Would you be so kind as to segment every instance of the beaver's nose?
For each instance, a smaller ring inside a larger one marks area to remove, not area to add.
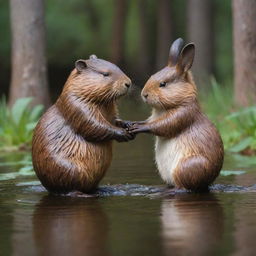
[[[148,96],[148,94],[143,94],[143,97],[146,99]]]
[[[131,85],[130,83],[125,83],[125,85],[128,89]]]

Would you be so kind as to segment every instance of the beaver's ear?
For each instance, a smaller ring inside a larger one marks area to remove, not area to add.
[[[182,73],[184,73],[188,71],[191,67],[192,66],[195,54],[195,47],[194,43],[189,43],[183,48],[179,57],[178,62],[176,66],[177,69]]]
[[[92,59],[97,59],[97,56],[94,54],[92,54],[92,56],[91,54],[89,58]]]
[[[170,48],[169,54],[168,65],[168,66],[172,67],[170,66],[174,66],[176,65],[179,58],[179,56],[184,45],[184,40],[181,38],[179,38],[175,40],[172,44]]]
[[[85,68],[86,70],[87,65],[85,60],[79,59],[81,60],[77,60],[75,63],[75,68],[78,70],[76,71],[82,72]]]

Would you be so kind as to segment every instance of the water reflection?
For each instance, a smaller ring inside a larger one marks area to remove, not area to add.
[[[108,255],[106,244],[108,233],[108,219],[105,213],[96,199],[72,198],[45,196],[36,207],[33,217],[33,233],[38,255],[72,255],[76,256],[78,255],[97,256]]]
[[[256,247],[255,245],[256,229],[255,230],[256,224],[256,214],[255,195],[251,194],[240,195],[240,199],[234,210],[235,221],[234,226],[234,233],[235,247],[236,251],[232,254],[235,256],[246,255],[251,256],[255,255],[255,251]]]
[[[162,201],[161,218],[162,225],[163,247],[164,255],[170,255],[174,253],[174,255],[208,255],[214,254],[215,247],[221,240],[224,227],[223,222],[223,210],[221,205],[215,197],[211,194],[203,194],[199,195],[191,194],[180,194],[170,199],[166,199]]]

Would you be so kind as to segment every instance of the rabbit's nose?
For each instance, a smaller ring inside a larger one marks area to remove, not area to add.
[[[125,85],[128,89],[131,85],[130,83],[125,83]]]
[[[146,93],[142,95],[144,96],[143,97],[146,99],[148,96],[148,94]]]

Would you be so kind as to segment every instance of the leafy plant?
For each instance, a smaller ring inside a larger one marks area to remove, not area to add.
[[[31,176],[31,177],[35,175],[35,173],[33,170],[31,154],[24,153],[20,154],[14,153],[7,153],[7,155],[3,154],[1,154],[0,163],[1,172],[0,173],[0,181],[9,180],[19,178],[23,178],[26,176]],[[13,170],[10,172],[5,172],[5,170]]]
[[[232,111],[238,108],[234,106],[233,101],[232,88],[229,86],[224,87],[219,85],[213,77],[211,81],[212,88],[210,93],[201,97],[204,110],[220,131],[224,144],[225,148],[230,151],[237,153],[246,150],[252,151],[252,152],[256,151],[256,106],[249,107],[241,109],[232,113]]]
[[[241,171],[233,170],[221,170],[220,175],[222,176],[237,175],[241,175],[247,173],[245,171],[239,170]]]
[[[230,151],[235,152],[240,152],[247,149],[255,151],[256,149],[256,106],[254,106],[250,107],[244,108],[227,116],[226,116],[225,120],[228,125],[229,123],[229,127],[235,129],[236,133],[232,138],[230,138],[232,146],[230,147]]]
[[[22,98],[17,100],[13,106],[9,109],[6,103],[5,97],[0,102],[0,148],[3,150],[17,149],[29,146],[31,142],[33,130],[36,125],[39,118],[43,110],[43,105],[38,105],[32,108],[29,106],[33,98]]]
[[[34,170],[33,172],[33,167],[31,166],[25,166],[21,168],[20,168],[18,172],[14,172],[0,173],[0,181],[15,179],[18,177],[29,176],[34,176],[35,174]]]
[[[231,87],[232,86],[221,86],[221,85],[217,83],[216,79],[213,77],[211,79],[211,85],[210,92],[206,93],[207,94],[200,95],[200,97],[204,111],[206,112],[212,121],[216,123],[216,125],[224,119],[225,115],[229,114],[232,109],[234,108],[233,103],[233,91]]]

